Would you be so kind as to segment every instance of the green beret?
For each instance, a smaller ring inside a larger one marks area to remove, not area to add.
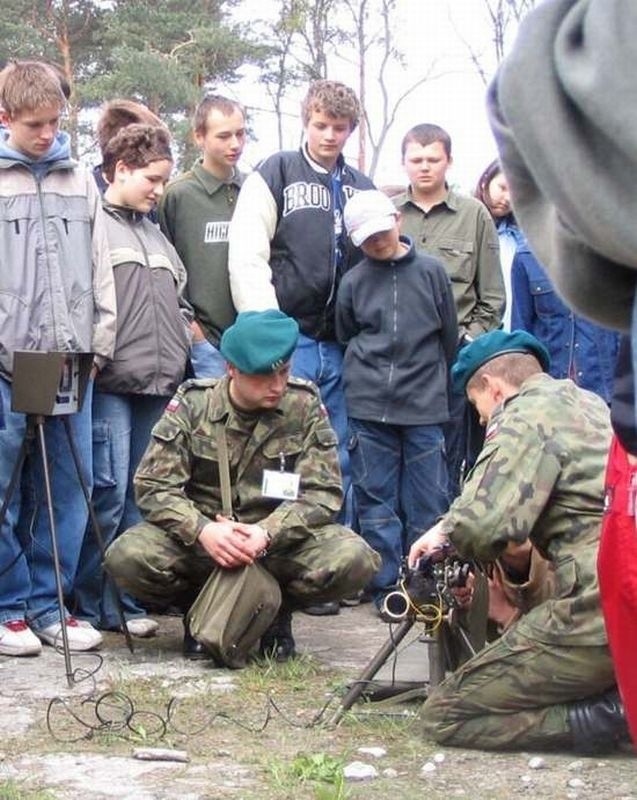
[[[268,374],[280,369],[290,358],[296,346],[299,332],[298,323],[279,310],[269,309],[264,311],[250,311],[239,313],[234,323],[222,335],[219,348],[221,355],[241,372],[249,374]]]
[[[454,391],[458,393],[463,393],[472,375],[483,365],[494,358],[507,353],[524,353],[534,355],[540,363],[544,371],[548,371],[550,364],[550,356],[545,346],[535,337],[526,331],[520,330],[509,332],[501,330],[495,330],[482,335],[462,348],[459,353],[456,361],[451,370],[451,374]]]

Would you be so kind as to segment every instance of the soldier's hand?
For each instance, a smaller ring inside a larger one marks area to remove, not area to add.
[[[245,537],[245,544],[252,554],[253,558],[255,559],[262,555],[267,549],[270,542],[270,538],[264,528],[257,524],[242,523],[237,521],[230,521],[220,515],[217,515],[218,522],[223,520],[231,522],[235,532]]]
[[[251,563],[255,560],[254,547],[250,545],[245,535],[235,530],[233,522],[222,517],[218,516],[216,522],[210,522],[204,527],[199,535],[198,540],[207,553],[222,567],[231,568]]]
[[[465,609],[469,608],[473,600],[475,577],[473,573],[470,573],[467,578],[465,585],[461,587],[452,587],[451,592],[460,608]]]
[[[413,568],[418,559],[423,555],[429,555],[434,551],[440,549],[448,543],[448,537],[442,530],[442,520],[427,531],[418,539],[413,544],[410,549],[408,557],[408,565]]]

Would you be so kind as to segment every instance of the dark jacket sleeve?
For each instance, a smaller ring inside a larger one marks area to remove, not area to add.
[[[446,360],[449,367],[454,363],[457,354],[458,332],[457,313],[450,281],[442,264],[440,264],[438,273],[440,301],[439,307],[442,321],[442,344]]]
[[[631,344],[629,336],[623,335],[620,340],[619,350],[616,365],[614,389],[611,407],[611,420],[614,431],[624,448],[633,455],[637,455],[637,425],[635,413],[635,391]]]
[[[336,335],[338,340],[341,344],[346,346],[351,339],[359,332],[354,313],[353,304],[351,275],[346,275],[339,286],[335,310],[335,321]]]

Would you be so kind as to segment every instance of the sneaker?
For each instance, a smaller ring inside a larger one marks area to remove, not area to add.
[[[160,625],[156,621],[149,617],[139,617],[128,620],[126,624],[128,631],[132,636],[140,638],[148,638],[155,635]]]
[[[65,622],[70,651],[85,651],[94,649],[100,646],[102,642],[102,636],[89,622],[78,620],[73,617],[67,617]],[[40,630],[35,631],[36,635],[45,643],[57,647],[63,647],[63,642],[61,624],[60,622],[56,622]]]
[[[38,655],[41,651],[42,647],[41,643],[23,620],[13,620],[0,624],[0,654],[12,656],[31,656]]]

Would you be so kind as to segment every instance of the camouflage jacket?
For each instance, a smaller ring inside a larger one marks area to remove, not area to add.
[[[520,543],[528,538],[555,567],[554,596],[532,609],[518,622],[518,631],[541,641],[585,645],[604,644],[606,639],[600,605],[596,571],[596,560],[603,508],[604,471],[611,435],[608,408],[599,397],[576,387],[570,380],[557,380],[543,374],[533,376],[523,383],[518,394],[508,400],[492,415],[486,434],[484,447],[462,491],[445,518],[445,529],[461,555],[487,561],[493,561],[510,541]]]
[[[221,422],[225,427],[228,451],[233,511],[239,521],[264,525],[278,546],[308,537],[319,527],[331,522],[342,504],[342,489],[335,434],[321,405],[318,392],[311,383],[291,378],[279,408],[255,414],[240,413],[230,403],[227,377],[219,380],[191,380],[182,384],[153,430],[151,441],[135,475],[136,499],[144,518],[188,545],[193,544],[204,526],[222,511],[216,425]],[[300,475],[299,497],[292,501],[283,501],[262,496],[263,470],[278,470],[282,467]]]

